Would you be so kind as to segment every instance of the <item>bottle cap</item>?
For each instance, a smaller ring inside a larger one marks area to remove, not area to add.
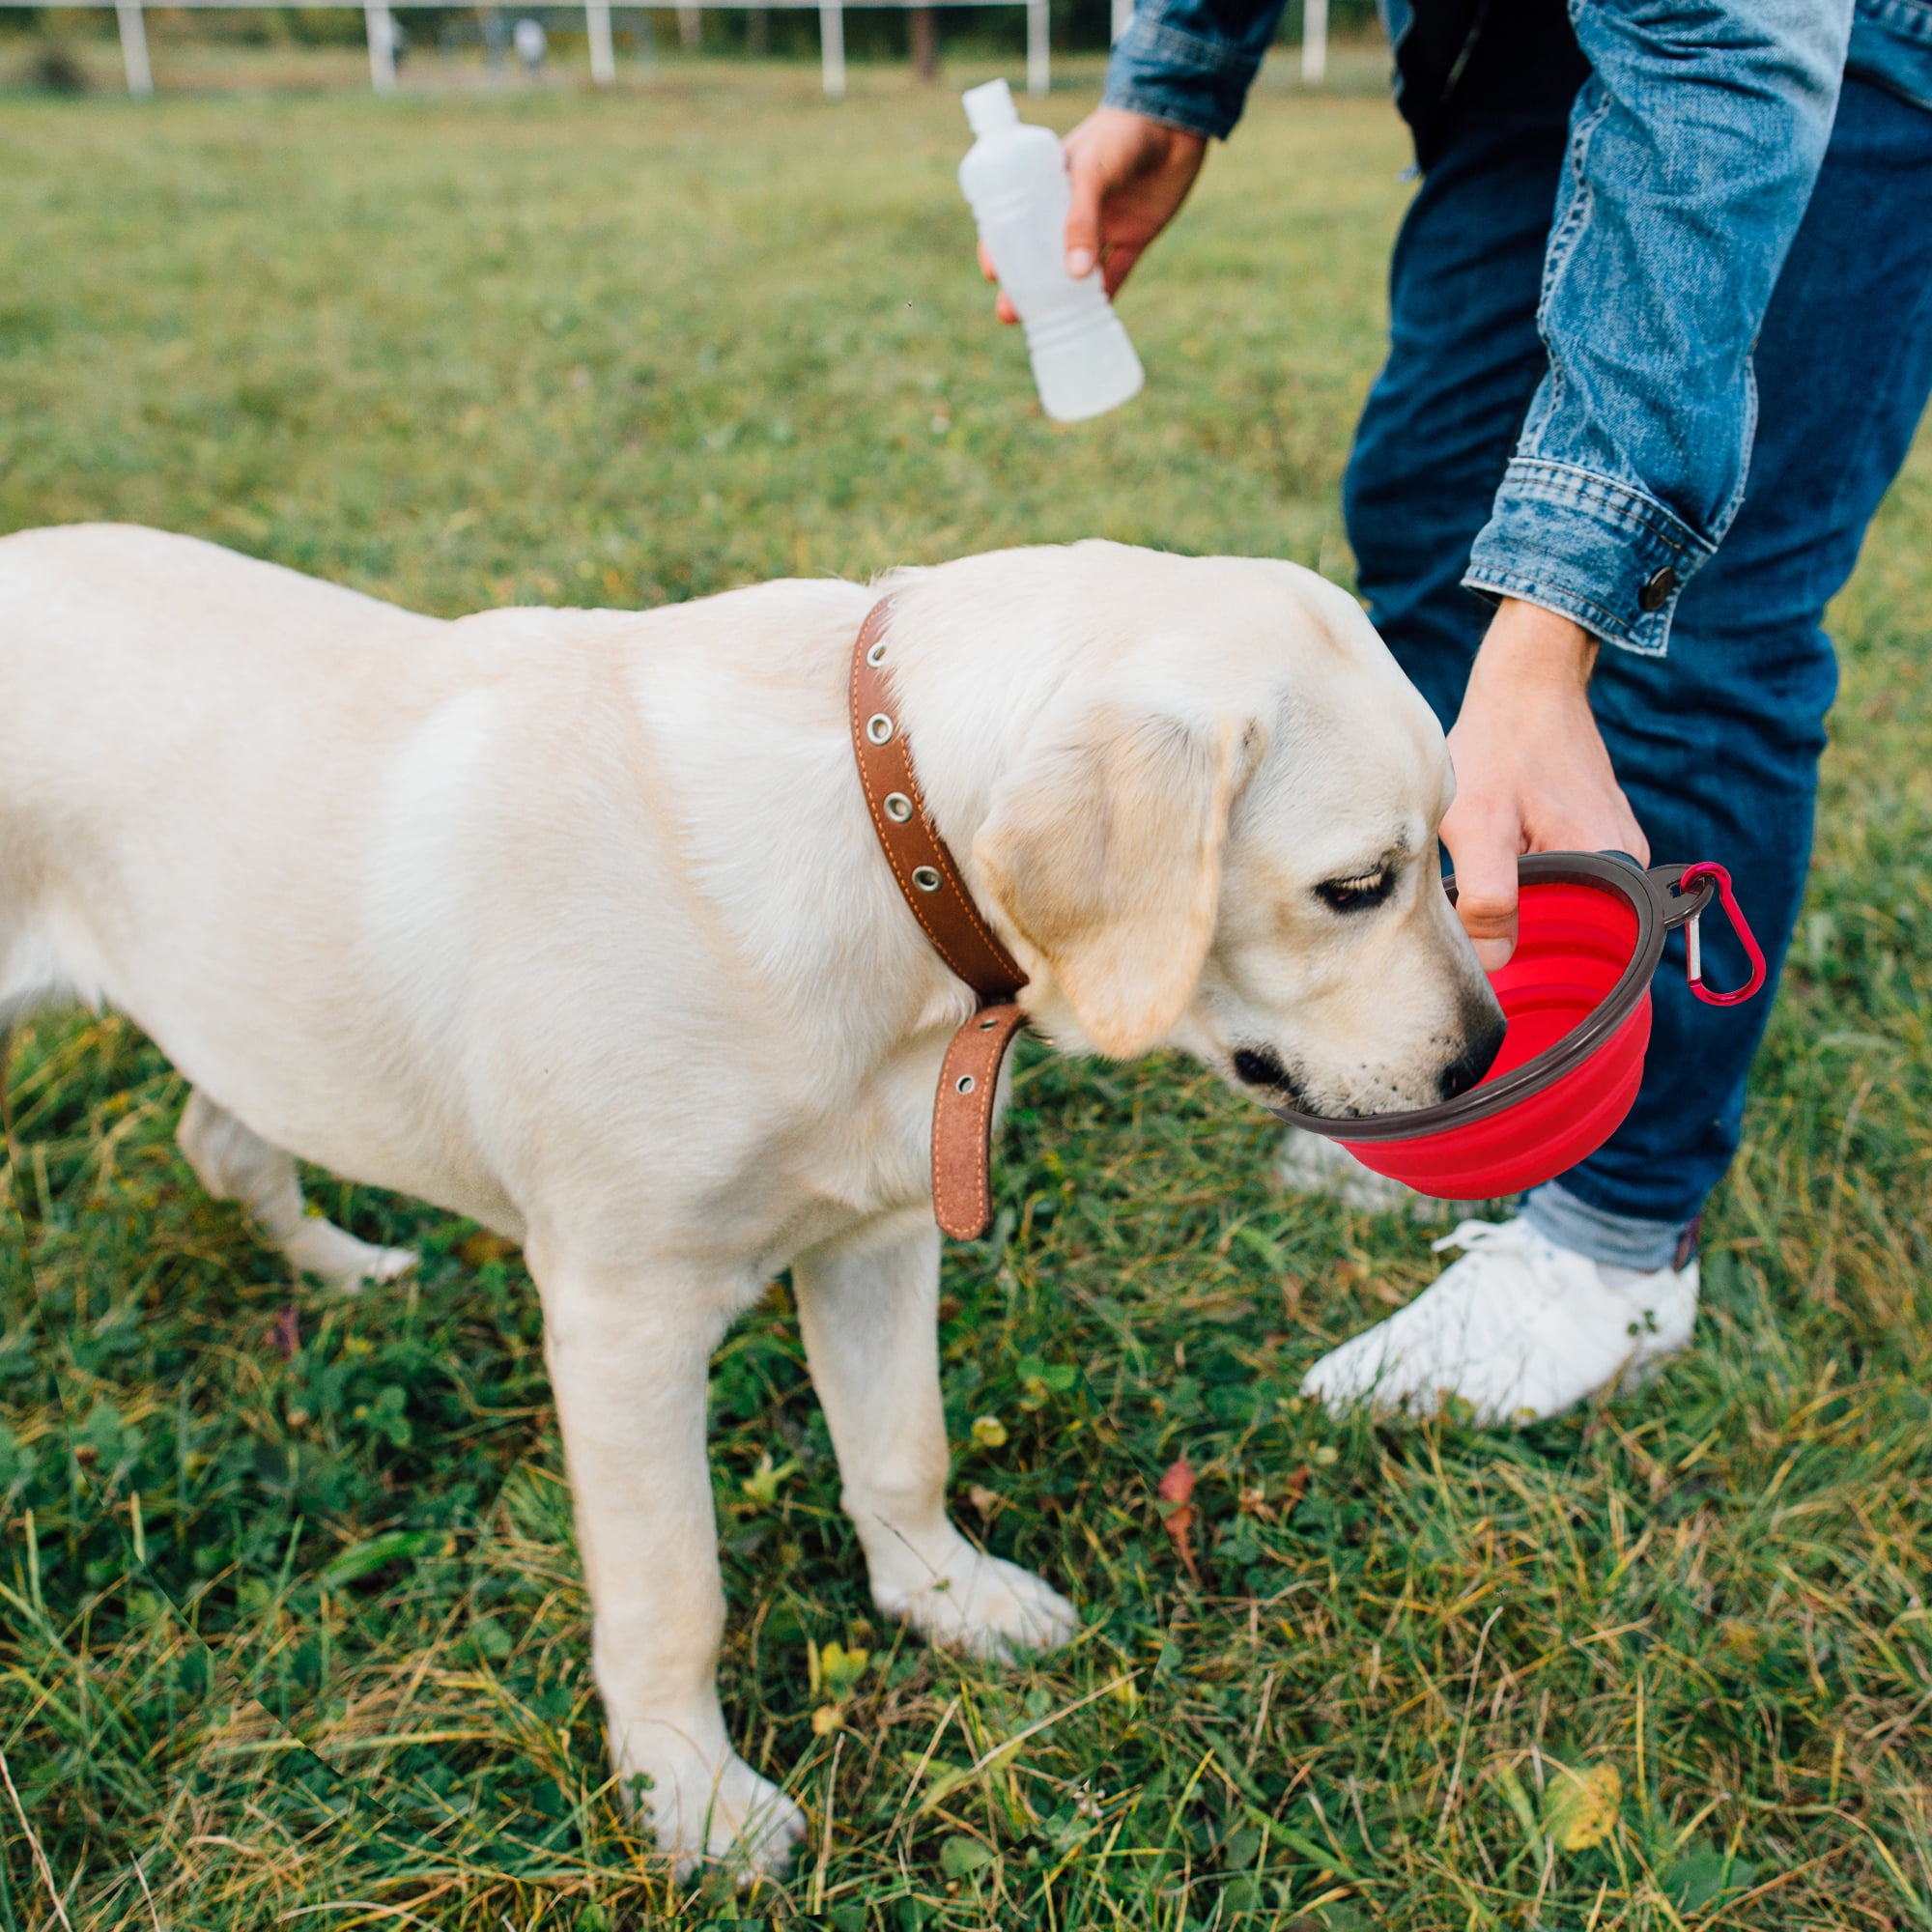
[[[963,92],[962,100],[970,126],[976,136],[983,137],[1000,132],[1019,125],[1019,117],[1008,81],[1002,78]]]

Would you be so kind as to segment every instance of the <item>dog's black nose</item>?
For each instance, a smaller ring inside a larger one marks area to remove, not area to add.
[[[1272,1050],[1241,1048],[1235,1052],[1232,1065],[1236,1075],[1244,1084],[1267,1088],[1280,1088],[1287,1083],[1286,1070]]]
[[[1438,1089],[1442,1101],[1452,1100],[1475,1087],[1489,1071],[1500,1049],[1506,1033],[1506,1023],[1499,1014],[1490,1013],[1481,1016],[1470,1024],[1468,1043],[1463,1053],[1438,1075]]]

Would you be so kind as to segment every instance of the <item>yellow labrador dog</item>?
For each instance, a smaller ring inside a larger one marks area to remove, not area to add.
[[[0,540],[0,1019],[33,1002],[75,998],[130,1014],[193,1082],[180,1145],[213,1193],[241,1202],[294,1264],[347,1289],[411,1265],[302,1211],[295,1159],[423,1198],[522,1242],[537,1284],[594,1616],[594,1662],[618,1774],[645,1774],[658,1839],[685,1867],[709,1855],[777,1869],[805,1829],[799,1807],[733,1753],[713,1681],[723,1618],[704,1436],[707,1357],[729,1323],[786,1267],[876,1603],[936,1640],[992,1654],[1067,1639],[1076,1612],[1046,1581],[980,1552],[948,1520],[928,1138],[940,1057],[975,1002],[923,938],[874,839],[847,732],[847,660],[875,590],[841,582],[780,582],[648,613],[512,608],[441,622],[204,543],[134,527],[77,526]],[[1500,1041],[1501,1015],[1437,881],[1435,831],[1453,787],[1440,729],[1349,595],[1286,562],[1170,556],[1098,542],[982,555],[890,578],[893,684],[931,812],[982,913],[1030,978],[1023,1004],[1062,1050],[1127,1058],[1168,1044],[1300,1109],[1340,1117],[1426,1105],[1471,1084]]]

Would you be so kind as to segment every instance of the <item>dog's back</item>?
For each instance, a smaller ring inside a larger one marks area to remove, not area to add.
[[[683,1046],[703,1039],[708,1081],[756,1078],[769,1102],[776,1064],[802,1092],[830,1092],[815,1056],[843,1050],[847,1029],[811,1030],[804,1052],[769,1036],[789,988],[844,984],[835,958],[858,920],[822,915],[828,900],[882,888],[843,858],[868,836],[844,737],[839,659],[867,594],[845,583],[769,584],[658,613],[505,609],[444,623],[189,538],[105,525],[34,531],[0,540],[0,1022],[27,1006],[68,997],[127,1012],[207,1095],[269,1141],[354,1179],[381,1181],[511,1229],[518,1175],[555,1146],[623,1146],[633,1121],[664,1119],[690,1088]],[[651,1168],[669,1186],[694,1159],[729,1167],[766,1136],[757,1115],[729,1110],[730,1157],[685,1134]],[[536,1104],[526,1041],[533,1025],[545,1038]]]
[[[0,540],[0,1016],[54,994],[103,997],[97,947],[70,895],[55,891],[53,860],[67,884],[135,886],[152,871],[140,862],[149,840],[180,836],[180,810],[225,814],[225,844],[246,837],[232,809],[243,774],[280,788],[301,782],[278,749],[290,705],[313,706],[316,680],[291,673],[298,663],[328,655],[331,707],[348,726],[377,665],[443,627],[383,603],[196,540],[133,526],[92,525],[24,531]],[[382,720],[372,700],[369,737],[380,736]],[[249,733],[233,731],[238,714],[251,718]]]

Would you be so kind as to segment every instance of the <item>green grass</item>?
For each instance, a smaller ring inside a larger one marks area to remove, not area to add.
[[[292,1282],[233,1213],[203,1199],[170,1145],[182,1083],[127,1022],[49,1014],[15,1041],[14,1202],[0,1236],[0,1926],[591,1928],[809,1919],[840,1927],[1932,1927],[1927,1746],[1932,902],[1922,616],[1932,585],[1932,464],[1920,448],[1836,617],[1847,659],[1812,895],[1733,1178],[1714,1204],[1698,1347],[1652,1390],[1520,1435],[1331,1426],[1292,1395],[1305,1365],[1434,1273],[1415,1230],[1274,1192],[1267,1122],[1186,1066],[1025,1064],[1001,1162],[997,1232],[947,1257],[944,1365],[962,1520],[1077,1598],[1088,1633],[1069,1654],[1007,1671],[923,1653],[873,1619],[782,1292],[732,1333],[716,1365],[714,1465],[731,1609],[724,1694],[745,1754],[797,1791],[818,1832],[791,1885],[747,1897],[671,1888],[609,1790],[534,1295],[516,1256],[419,1205],[312,1177],[319,1201],[363,1235],[423,1247],[419,1278],[350,1300]],[[506,599],[658,604],[784,572],[844,572],[1077,534],[1293,556],[1346,576],[1335,489],[1353,412],[1375,363],[1404,141],[1385,105],[1265,98],[1123,303],[1151,385],[1127,412],[1072,433],[1047,426],[970,266],[955,103],[880,70],[834,111],[807,70],[685,66],[641,95],[14,103],[0,127],[0,527],[103,515],[184,528],[442,613]],[[1560,1850],[1563,1768],[1614,1767],[1620,1808],[1600,1845]],[[1201,1587],[1178,1564],[1151,1492],[1183,1451],[1199,1472]],[[814,1726],[810,1645],[867,1651],[835,1730]]]

